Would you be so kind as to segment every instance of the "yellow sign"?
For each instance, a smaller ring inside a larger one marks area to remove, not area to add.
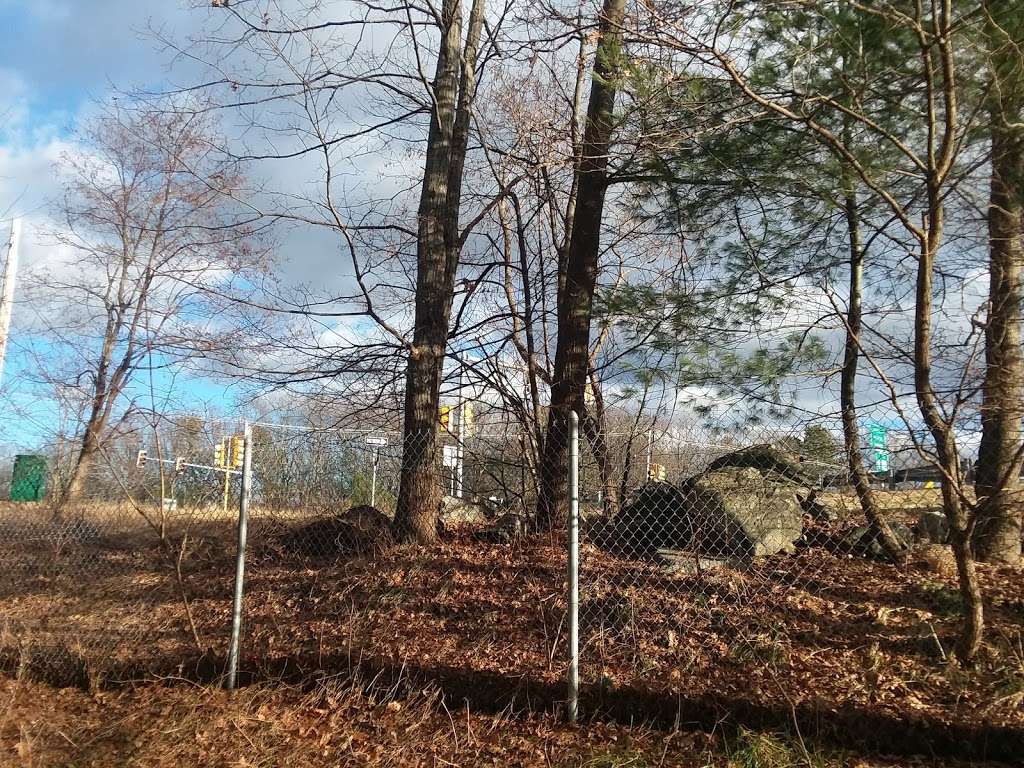
[[[648,472],[648,480],[664,482],[666,480],[667,474],[666,467],[663,465],[655,463],[651,463]]]
[[[442,405],[440,408],[440,423],[442,427],[446,429],[449,427],[450,417],[452,407],[449,405]]]

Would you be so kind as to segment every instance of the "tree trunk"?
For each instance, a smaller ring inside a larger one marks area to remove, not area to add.
[[[850,256],[849,267],[850,271],[845,345],[840,394],[844,443],[850,474],[861,508],[872,531],[886,554],[893,562],[900,563],[905,560],[904,549],[878,508],[870,484],[870,480],[861,451],[855,399],[857,373],[860,353],[858,344],[861,330],[864,256],[860,227],[860,213],[856,192],[849,184],[845,194],[845,215],[847,223]]]
[[[943,230],[943,207],[939,188],[931,184],[928,190],[928,212],[920,246],[915,294],[914,335],[914,378],[916,399],[924,421],[934,442],[936,463],[943,475],[942,486],[943,511],[950,527],[953,553],[957,564],[960,591],[963,602],[963,623],[957,647],[958,660],[965,665],[971,664],[981,644],[984,627],[983,602],[975,571],[974,557],[970,544],[972,521],[963,502],[963,480],[954,426],[944,420],[931,379],[931,335],[934,262]]]
[[[963,624],[955,653],[962,663],[970,664],[980,648],[984,629],[983,598],[971,549],[969,538],[965,531],[952,531],[952,548],[957,566],[959,588],[963,605]]]
[[[70,471],[67,481],[60,496],[53,507],[53,520],[60,521],[63,517],[64,511],[68,504],[80,499],[83,495],[86,483],[96,455],[99,448],[99,436],[102,425],[97,422],[97,414],[92,414],[83,436],[82,442]]]
[[[564,287],[558,295],[558,330],[547,429],[540,469],[540,485],[536,520],[538,527],[549,528],[567,514],[566,464],[568,451],[569,412],[583,413],[585,385],[590,363],[589,349],[592,306],[597,276],[600,251],[600,236],[607,182],[608,156],[612,132],[616,92],[615,78],[620,59],[625,0],[605,0],[599,21],[599,32],[579,169],[574,218],[564,272]]]
[[[989,562],[1016,563],[1021,559],[1022,505],[1018,495],[1024,413],[1024,357],[1022,353],[1021,313],[1023,300],[1022,267],[1024,260],[1024,129],[1019,128],[1024,112],[1019,60],[1004,72],[1005,40],[995,37],[1005,32],[990,31],[994,75],[997,82],[991,108],[991,177],[988,216],[989,238],[989,296],[985,340],[986,365],[981,412],[982,430],[975,480],[978,509],[973,544],[978,559]],[[991,12],[997,14],[1005,3],[993,2]],[[996,23],[1006,20],[995,16]]]
[[[442,495],[437,461],[439,394],[445,357],[454,284],[461,246],[458,228],[463,170],[468,139],[469,117],[475,92],[474,75],[477,49],[483,15],[483,0],[474,0],[465,52],[462,48],[461,0],[444,0],[442,38],[436,66],[433,90],[434,102],[428,136],[424,174],[418,215],[417,266],[413,343],[409,351],[404,402],[403,453],[399,492],[396,509],[395,528],[399,538],[427,543],[437,540],[437,516]]]

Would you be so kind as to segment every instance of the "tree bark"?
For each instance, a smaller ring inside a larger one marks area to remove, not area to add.
[[[574,217],[564,272],[564,285],[558,296],[558,332],[551,390],[551,400],[542,459],[536,524],[548,529],[567,514],[568,495],[565,481],[570,411],[583,414],[585,385],[589,369],[590,326],[600,251],[600,235],[607,184],[609,155],[617,90],[615,80],[620,58],[625,0],[604,0],[598,27],[598,39],[576,188]]]
[[[934,442],[936,463],[943,475],[941,489],[944,514],[949,524],[953,553],[957,564],[960,592],[963,603],[963,622],[956,650],[959,661],[965,665],[971,664],[980,648],[984,629],[983,599],[977,577],[974,556],[970,543],[973,520],[963,501],[963,480],[954,427],[943,418],[931,378],[931,332],[932,324],[934,263],[943,232],[943,208],[939,186],[931,183],[928,190],[928,206],[927,225],[922,231],[915,294],[914,339],[914,371],[915,393],[920,411]]]
[[[79,448],[63,490],[53,509],[53,518],[58,521],[62,519],[66,506],[81,497],[90,471],[101,445],[101,437],[106,428],[115,400],[120,396],[124,382],[130,368],[135,345],[133,337],[139,323],[136,318],[129,326],[130,335],[128,345],[112,376],[110,371],[117,340],[124,324],[123,310],[118,306],[109,306],[104,339],[93,380],[93,388],[89,411]],[[125,282],[127,261],[121,263],[121,284]],[[136,307],[135,318],[144,304],[141,300]]]
[[[845,450],[851,478],[861,507],[869,526],[886,554],[893,562],[900,563],[906,559],[904,549],[876,504],[861,450],[855,398],[857,374],[860,354],[859,343],[862,319],[864,252],[861,234],[859,205],[855,189],[848,183],[844,195],[844,204],[850,256],[848,302],[846,317],[846,334],[840,386],[840,399]]]
[[[85,484],[97,453],[99,444],[99,425],[90,422],[87,426],[83,438],[63,490],[53,509],[53,518],[59,522],[63,517],[64,511],[70,502],[80,499],[84,492]]]
[[[462,21],[461,0],[445,0],[442,10],[442,38],[435,71],[432,109],[418,217],[417,266],[413,341],[409,353],[405,387],[402,466],[394,527],[399,538],[426,543],[436,541],[441,488],[437,460],[439,395],[447,343],[455,277],[461,249],[459,223],[462,181],[472,104],[475,94],[475,63],[483,17],[483,0],[474,0],[465,49],[462,48]]]
[[[989,294],[985,341],[986,364],[981,412],[982,430],[975,480],[978,509],[973,544],[977,558],[986,562],[1015,563],[1021,559],[1022,507],[1019,493],[1024,413],[1024,357],[1022,353],[1021,313],[1023,300],[1022,267],[1024,260],[1024,130],[1020,127],[1024,114],[1024,80],[1019,73],[1020,61],[1006,62],[1011,53],[1006,50],[1006,3],[992,2],[989,9],[996,28],[989,33],[994,78],[993,103],[990,110],[991,150],[990,201],[988,211],[989,247]]]

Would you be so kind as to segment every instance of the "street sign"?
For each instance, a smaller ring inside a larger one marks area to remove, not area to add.
[[[869,447],[871,448],[873,456],[873,470],[877,473],[887,473],[889,470],[889,451],[887,445],[887,428],[879,424],[869,424]]]
[[[365,444],[373,446],[388,446],[388,438],[385,436],[369,435],[365,437]]]
[[[887,429],[885,426],[878,424],[869,424],[869,443],[872,448],[885,448],[887,439]]]
[[[458,447],[454,445],[445,445],[443,448],[443,466],[450,468],[454,468],[458,466]]]

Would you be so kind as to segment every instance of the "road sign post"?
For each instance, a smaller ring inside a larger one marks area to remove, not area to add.
[[[380,449],[388,444],[387,436],[369,435],[365,439],[365,444],[372,447],[373,451],[372,456],[371,506],[376,507],[376,490]]]

